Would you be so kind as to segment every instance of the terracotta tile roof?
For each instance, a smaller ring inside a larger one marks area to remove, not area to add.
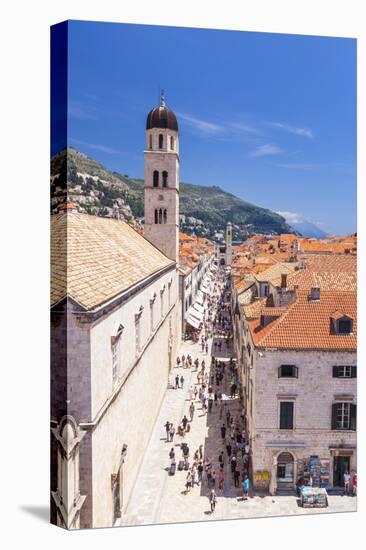
[[[308,301],[308,291],[298,291],[296,301],[288,307],[286,312],[265,327],[261,327],[258,312],[256,318],[249,319],[248,323],[253,341],[256,347],[263,348],[292,349],[350,350],[356,351],[357,320],[356,315],[356,297],[354,292],[321,291],[320,301]],[[353,334],[333,334],[331,318],[334,311],[340,311],[353,319]],[[245,310],[250,306],[246,306]]]
[[[356,291],[357,282],[356,261],[356,256],[324,255],[318,256],[309,256],[306,261],[306,268],[293,272],[287,276],[287,288],[293,290],[296,285],[301,289],[309,289],[312,287],[319,287],[324,290]],[[271,281],[273,285],[280,286],[281,282],[280,276]]]
[[[92,309],[116,296],[128,288],[156,272],[174,263],[124,222],[119,220],[77,213],[65,212],[51,216],[51,305],[55,304],[68,295],[86,309]]]
[[[243,307],[244,314],[247,319],[256,319],[260,318],[262,308],[265,307],[268,298],[264,297],[262,298],[257,299],[253,302]]]
[[[281,262],[276,264],[264,271],[255,275],[257,281],[262,282],[270,282],[275,279],[275,280],[283,274],[288,274],[294,272],[297,266],[297,262],[289,263],[285,263]]]

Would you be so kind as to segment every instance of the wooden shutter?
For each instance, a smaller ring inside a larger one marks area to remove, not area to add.
[[[293,429],[293,419],[294,403],[292,402],[281,402],[280,405],[280,429]]]
[[[356,430],[356,406],[355,404],[351,404],[350,407],[350,429],[352,430]]]
[[[298,367],[294,366],[293,367],[293,376],[297,378],[298,378]]]
[[[356,366],[352,366],[351,369],[351,376],[352,378],[356,378],[357,376],[357,368]]]
[[[337,403],[333,403],[332,406],[332,414],[331,425],[331,429],[333,430],[337,429]]]
[[[333,377],[339,377],[339,375],[338,366],[333,366]]]

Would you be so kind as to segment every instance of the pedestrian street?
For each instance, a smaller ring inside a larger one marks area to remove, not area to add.
[[[193,362],[198,357],[200,366],[203,359],[210,377],[215,367],[211,365],[211,353],[221,361],[225,361],[225,374],[219,388],[222,393],[222,413],[218,402],[214,403],[211,412],[205,412],[198,397],[194,400],[195,410],[193,420],[190,424],[190,430],[182,437],[176,432],[172,442],[167,441],[165,426],[167,420],[177,428],[185,414],[189,420],[190,388],[198,385],[196,366],[184,369],[181,364],[172,368],[168,388],[166,392],[130,499],[121,518],[121,525],[143,525],[182,522],[305,514],[329,513],[356,510],[356,498],[329,495],[329,506],[325,509],[309,509],[300,507],[296,496],[253,495],[250,488],[248,499],[243,500],[242,476],[237,488],[235,487],[228,457],[221,434],[221,427],[226,420],[227,412],[234,418],[239,418],[242,410],[238,396],[230,397],[230,388],[232,381],[232,375],[229,368],[229,359],[232,354],[232,341],[226,343],[226,338],[221,337],[221,352],[215,345],[215,341],[212,337],[208,339],[208,354],[203,350],[200,341],[195,343],[190,340],[183,342],[180,351],[180,355],[191,355]],[[187,471],[176,469],[174,476],[169,475],[170,460],[169,453],[174,447],[177,466],[182,457],[181,445],[183,441],[189,445],[189,465],[192,465],[194,452],[203,445],[203,461],[209,459],[216,473],[220,472],[218,457],[224,450],[224,480],[222,490],[218,485],[217,478],[215,485],[217,500],[215,511],[211,514],[209,498],[210,490],[204,473],[201,485],[194,484],[188,492],[186,486]],[[175,380],[177,375],[184,378],[183,388],[175,389]]]

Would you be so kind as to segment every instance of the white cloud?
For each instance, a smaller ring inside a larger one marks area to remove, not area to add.
[[[302,170],[311,170],[311,169],[323,166],[325,166],[321,164],[303,163],[277,163],[274,165],[283,168],[293,169]]]
[[[284,123],[274,122],[275,123],[271,123],[270,122],[271,126],[281,129],[293,134],[305,137],[312,139],[314,136],[313,132],[310,129],[301,127],[294,127]]]
[[[272,144],[265,144],[258,146],[255,150],[250,153],[249,156],[254,157],[258,157],[270,155],[274,155],[279,154],[283,152],[283,150],[277,146]]]
[[[299,213],[298,213],[286,211],[277,211],[276,213],[280,215],[285,218],[286,221],[290,223],[299,223],[305,220],[304,219]]]
[[[68,114],[70,117],[82,120],[88,120],[97,119],[97,116],[95,110],[89,107],[86,107],[84,104],[74,100],[69,100],[68,105]]]
[[[224,129],[224,127],[216,123],[200,119],[184,113],[177,113],[180,119],[182,119],[197,130],[205,133],[212,134],[216,134],[222,132]]]
[[[73,143],[74,143],[93,149],[106,153],[111,154],[126,154],[125,152],[106,146],[102,144],[98,144],[87,142],[80,140],[72,138],[70,138],[71,145]]]

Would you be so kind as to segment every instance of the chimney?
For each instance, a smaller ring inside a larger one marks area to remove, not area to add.
[[[287,287],[287,274],[281,274],[281,287],[282,289],[286,289]]]
[[[312,301],[319,301],[320,299],[320,287],[312,287],[310,292],[309,299]]]

